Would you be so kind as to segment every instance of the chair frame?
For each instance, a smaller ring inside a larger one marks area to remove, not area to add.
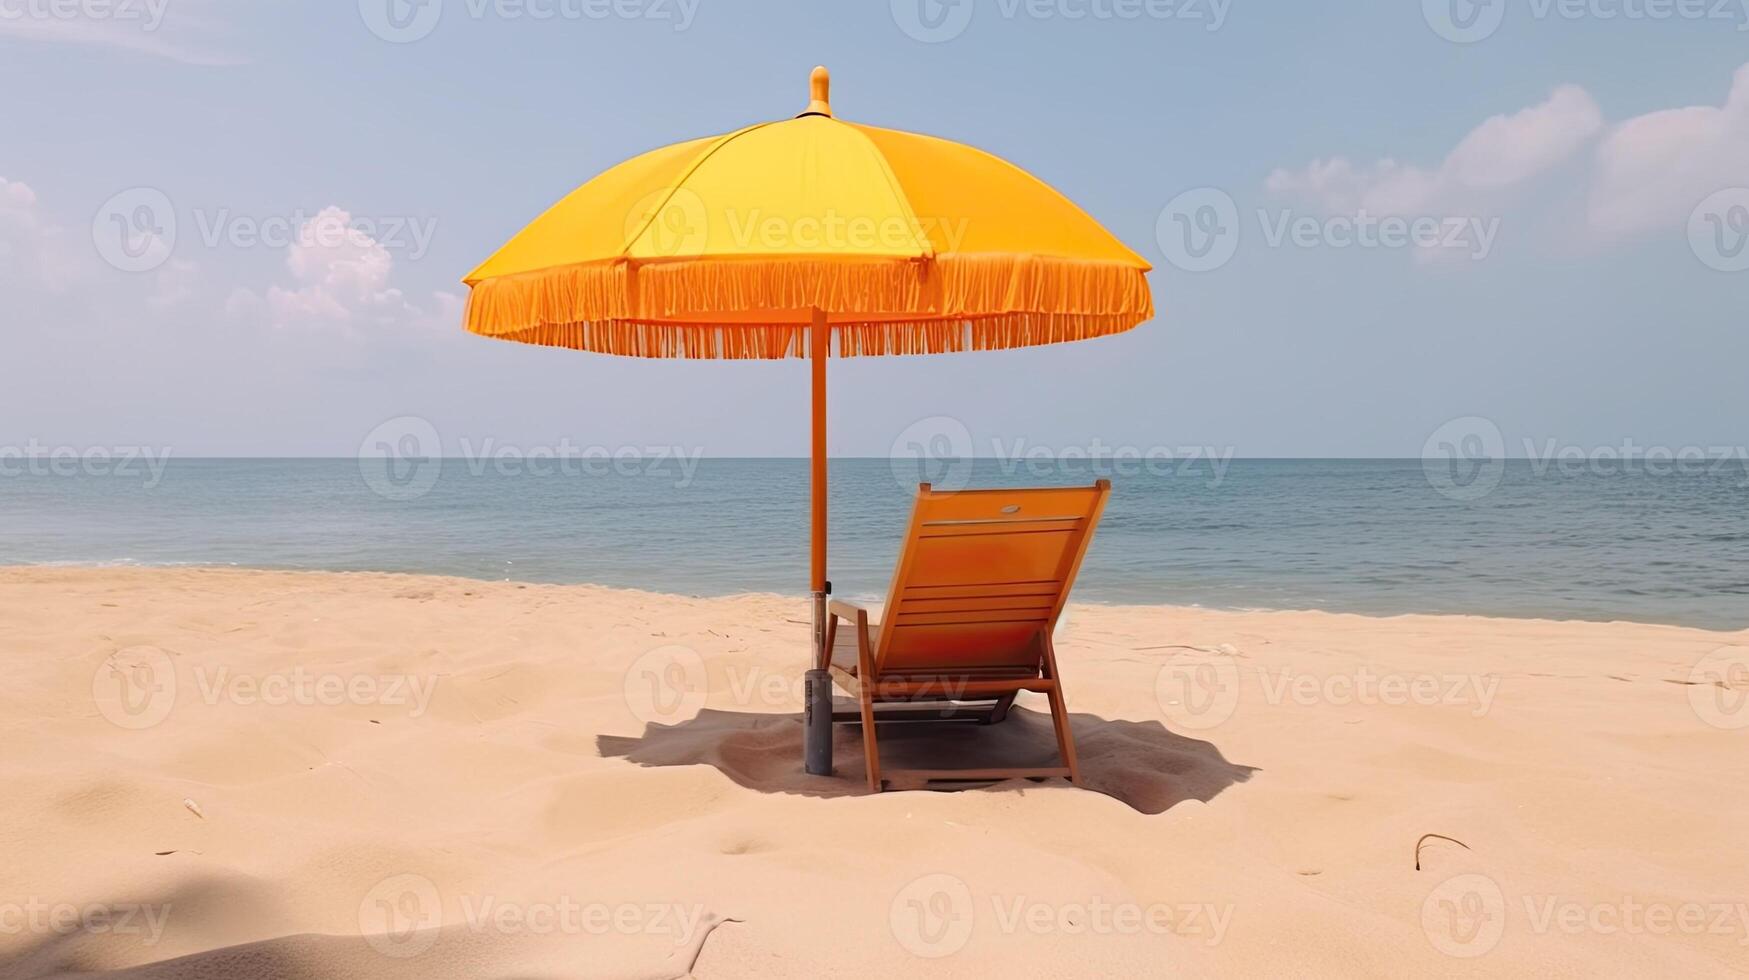
[[[860,723],[870,791],[879,792],[889,783],[898,788],[920,787],[932,781],[994,781],[1015,778],[1065,777],[1073,784],[1080,783],[1080,772],[1052,635],[1103,511],[1111,483],[1102,479],[1095,484],[1096,497],[1063,576],[1055,604],[1035,636],[1038,652],[1037,666],[1022,676],[1016,669],[968,666],[959,674],[877,674],[879,637],[870,637],[870,611],[854,603],[835,599],[829,602],[824,646],[817,667],[829,670],[834,681],[858,701],[857,713],[834,713],[833,721]],[[1017,695],[1024,690],[1047,695],[1061,766],[972,769],[883,769],[880,760],[877,727],[880,722],[967,721],[995,724],[1004,721]],[[907,580],[923,520],[923,507],[915,508],[894,580],[894,597]],[[840,619],[853,624],[857,643],[857,669],[854,674],[833,661]],[[918,501],[952,494],[921,484]],[[993,702],[987,710],[964,707],[967,702]],[[876,711],[882,705],[903,705],[899,711]]]

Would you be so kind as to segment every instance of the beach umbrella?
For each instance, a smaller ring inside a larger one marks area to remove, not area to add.
[[[824,642],[827,599],[826,368],[828,356],[949,353],[1051,344],[1119,333],[1153,317],[1147,262],[1047,184],[985,151],[934,137],[836,119],[829,103],[829,74],[822,66],[811,73],[811,101],[799,116],[656,149],[625,161],[584,184],[540,216],[467,276],[466,329],[486,337],[625,356],[748,359],[805,358],[812,368],[810,591],[813,603],[814,662],[808,676],[807,751],[809,772],[830,772],[830,686]]]

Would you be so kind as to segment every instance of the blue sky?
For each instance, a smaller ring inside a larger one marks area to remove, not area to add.
[[[926,416],[958,420],[983,456],[992,446],[1216,447],[1240,456],[1416,456],[1452,419],[1488,419],[1506,444],[1736,446],[1746,443],[1749,271],[1737,271],[1749,196],[1749,37],[1740,0],[1456,2],[1316,4],[1202,0],[905,0],[847,3],[692,0],[433,0],[408,10],[416,39],[385,40],[387,0],[0,0],[0,359],[0,445],[172,447],[177,455],[349,455],[385,419],[426,418],[447,444],[689,446],[713,455],[798,455],[807,447],[804,363],[643,362],[485,341],[459,330],[460,276],[549,204],[603,168],[647,148],[800,111],[811,66],[829,64],[840,117],[944,135],[1000,153],[1060,188],[1151,261],[1159,319],[1121,337],[1040,350],[834,363],[831,444],[838,455],[886,455],[902,432]],[[1204,272],[1172,245],[1179,214],[1193,223],[1213,215],[1231,258]],[[1438,230],[1442,244],[1338,245],[1383,216]],[[361,233],[314,245],[296,231],[345,213]],[[145,216],[128,252],[114,223]],[[1451,39],[1472,12],[1481,38]]]

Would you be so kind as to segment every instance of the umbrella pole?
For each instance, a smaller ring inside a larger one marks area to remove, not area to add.
[[[830,338],[826,312],[817,308],[813,310],[810,335],[812,423],[810,463],[812,644],[812,664],[806,675],[805,691],[804,738],[805,771],[813,776],[832,774],[832,681],[827,667],[831,655],[826,649],[827,597],[830,590],[826,567],[827,524],[826,370]]]

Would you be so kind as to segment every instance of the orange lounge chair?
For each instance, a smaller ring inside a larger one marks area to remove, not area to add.
[[[1078,782],[1079,773],[1051,636],[1109,496],[1110,482],[1102,479],[1093,487],[944,492],[922,484],[879,626],[871,624],[867,610],[841,599],[830,602],[826,641],[833,681],[860,702],[860,711],[841,720],[860,721],[870,789],[880,791],[884,782],[917,786],[932,780],[983,780],[1062,776]],[[879,721],[953,719],[1000,723],[1019,691],[1040,692],[1048,696],[1062,766],[1010,769],[881,769],[876,728]],[[840,619],[855,625],[847,638],[839,634]],[[878,713],[876,705],[906,705]]]

